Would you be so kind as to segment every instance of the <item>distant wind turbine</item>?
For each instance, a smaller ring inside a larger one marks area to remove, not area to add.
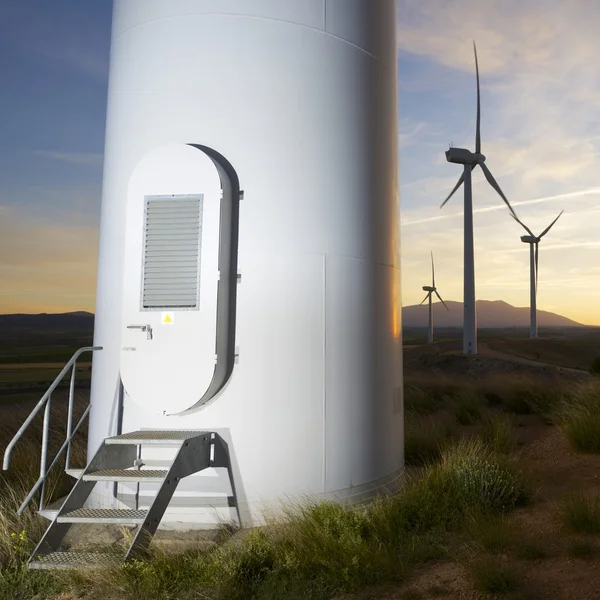
[[[542,237],[547,233],[560,217],[564,211],[563,209],[554,220],[537,238],[530,229],[513,214],[510,215],[530,234],[527,236],[521,236],[521,241],[530,245],[530,338],[538,338],[537,319],[537,310],[536,303],[538,284],[538,245]]]
[[[475,297],[473,233],[472,182],[471,173],[477,166],[481,168],[489,184],[494,188],[504,201],[513,215],[517,216],[485,163],[486,158],[481,152],[480,119],[480,96],[478,63],[475,42],[473,42],[476,69],[477,89],[477,106],[475,154],[466,149],[451,147],[445,153],[447,161],[464,165],[464,170],[456,185],[441,205],[441,209],[464,182],[464,311],[463,334],[463,354],[477,354],[477,335]]]
[[[433,255],[431,252],[432,270],[432,286],[424,286],[421,288],[429,293],[426,296],[420,304],[421,305],[427,300],[429,300],[429,315],[428,338],[428,343],[433,343],[433,324],[432,301],[432,295],[434,292],[442,303],[443,303],[447,310],[449,310],[447,306],[437,291],[435,284],[435,277]]]

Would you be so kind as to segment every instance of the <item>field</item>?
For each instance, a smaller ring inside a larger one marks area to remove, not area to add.
[[[6,327],[0,334],[0,404],[28,403],[39,399],[78,348],[92,344],[92,332],[88,329],[60,329],[16,328]],[[90,387],[91,365],[89,355],[84,355],[77,366],[76,382],[78,391],[82,392]],[[69,382],[66,377],[60,388],[65,389]]]
[[[571,600],[600,599],[595,573],[600,567],[600,380],[587,372],[590,361],[600,354],[600,335],[578,332],[567,335],[547,335],[538,340],[519,339],[516,335],[481,335],[478,357],[462,357],[459,337],[453,331],[432,345],[411,344],[404,351],[406,483],[403,492],[367,507],[348,508],[322,504],[292,511],[286,522],[247,532],[220,531],[201,542],[178,547],[156,539],[150,559],[117,569],[55,574],[28,572],[22,566],[46,522],[30,511],[19,520],[13,512],[36,476],[39,427],[15,454],[15,467],[0,478],[0,599],[48,600],[190,600],[195,599],[238,600],[423,600],[431,598],[462,600],[493,598]],[[28,355],[46,356],[46,361],[3,362],[0,374],[30,372],[30,378],[13,384],[31,385],[59,370],[53,352],[42,349]],[[6,393],[0,409],[0,451],[26,415],[18,393]],[[55,498],[68,489],[68,482],[57,474],[53,482]],[[121,529],[107,543],[120,546],[130,534]],[[53,410],[58,422],[64,422],[64,403],[60,399]],[[83,460],[84,435],[76,441],[78,460]],[[53,430],[54,446],[60,443],[60,427]],[[86,400],[78,393],[78,412]]]

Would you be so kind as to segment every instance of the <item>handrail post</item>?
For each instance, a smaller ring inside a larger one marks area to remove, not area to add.
[[[27,418],[5,448],[2,465],[2,470],[8,470],[10,463],[10,458],[14,447],[39,412],[44,408],[44,415],[39,478],[17,511],[17,515],[21,515],[39,488],[40,494],[39,511],[43,510],[45,497],[45,485],[49,470],[52,468],[62,454],[66,450],[65,470],[69,468],[71,443],[73,436],[89,413],[91,407],[90,403],[73,430],[73,419],[74,397],[77,359],[83,352],[93,352],[104,349],[102,346],[93,346],[78,349],[61,371],[36,405]],[[47,468],[50,422],[51,395],[72,367],[69,394],[68,421],[67,426],[66,439],[59,451],[52,461],[50,467]]]
[[[43,430],[40,466],[40,479],[43,480],[40,493],[40,497],[39,510],[43,510],[44,502],[46,471],[48,446],[50,411],[51,403],[51,396],[49,396],[46,405],[44,413]]]
[[[70,466],[71,436],[73,412],[73,410],[75,382],[77,361],[75,360],[73,364],[70,382],[69,392],[68,409],[67,429],[66,434],[66,439],[68,442],[66,451],[65,466],[65,470],[69,470]]]

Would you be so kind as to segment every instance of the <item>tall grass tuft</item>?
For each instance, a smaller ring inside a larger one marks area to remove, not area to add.
[[[574,449],[583,452],[600,453],[600,385],[597,381],[579,387],[571,399],[562,403],[556,413],[556,421]]]
[[[485,556],[474,561],[468,566],[474,581],[474,586],[478,591],[490,594],[506,594],[514,592],[518,590],[522,587],[522,579],[512,566],[500,563],[493,557]]]
[[[500,413],[489,416],[483,420],[483,424],[481,432],[484,442],[492,448],[496,452],[502,454],[509,454],[516,448],[516,441],[514,433],[514,426],[513,421],[509,415]]]
[[[409,412],[406,414],[404,443],[405,447],[405,460],[406,464],[411,466],[428,464],[436,461],[440,459],[442,450],[448,442],[452,432],[451,428],[444,422],[430,418],[424,418]]]
[[[564,523],[569,529],[575,533],[600,533],[600,494],[593,496],[587,493],[576,493],[564,500],[561,507],[561,515]]]
[[[459,424],[464,425],[469,425],[475,423],[481,418],[482,398],[478,394],[467,391],[454,395],[452,402],[456,419]]]
[[[515,531],[501,515],[487,515],[473,514],[466,520],[466,528],[471,539],[486,552],[492,554],[498,554],[503,553],[510,549],[515,543],[517,535]]]

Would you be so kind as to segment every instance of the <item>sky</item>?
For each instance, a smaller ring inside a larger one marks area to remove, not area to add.
[[[600,52],[600,5],[593,0],[397,0],[402,302],[406,306],[423,300],[422,285],[430,285],[430,251],[435,255],[436,284],[444,300],[462,300],[463,272],[463,193],[459,190],[441,210],[440,205],[460,176],[461,167],[444,160],[449,144],[474,150],[476,103],[475,72],[472,41],[477,43],[481,83],[481,134],[486,163],[523,222],[538,235],[563,209],[563,215],[540,243],[538,309],[556,312],[585,324],[600,324]],[[94,310],[112,3],[108,0],[0,0],[0,314]],[[473,181],[476,299],[505,301],[516,306],[529,306],[529,248],[518,239],[526,233],[509,215],[507,207],[476,168]]]

